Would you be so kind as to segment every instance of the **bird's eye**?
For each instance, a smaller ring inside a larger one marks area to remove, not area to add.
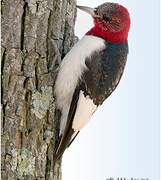
[[[111,17],[107,16],[103,16],[103,20],[107,21],[111,21],[113,19]]]
[[[96,7],[94,10],[95,15],[96,14],[97,15],[98,14],[97,9]]]

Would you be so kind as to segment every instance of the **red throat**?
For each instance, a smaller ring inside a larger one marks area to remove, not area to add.
[[[95,36],[100,37],[109,42],[119,43],[123,42],[127,42],[128,34],[128,32],[129,28],[125,29],[127,30],[116,32],[110,32],[101,30],[99,27],[95,26],[87,32],[86,35],[91,35]]]

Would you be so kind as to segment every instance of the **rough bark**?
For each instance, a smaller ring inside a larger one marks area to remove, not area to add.
[[[73,45],[75,39],[73,27],[74,27],[76,9],[74,0],[2,0],[2,49],[1,53],[2,57],[1,69],[2,75],[2,132],[2,156],[2,180],[27,179],[40,179],[61,180],[61,162],[57,162],[54,173],[52,168],[53,162],[53,150],[54,150],[57,128],[57,119],[55,115],[54,82],[60,61]]]

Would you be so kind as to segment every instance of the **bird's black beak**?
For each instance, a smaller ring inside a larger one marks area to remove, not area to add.
[[[93,17],[95,17],[96,16],[95,11],[95,9],[90,7],[85,6],[81,6],[77,5],[76,7],[85,12],[89,14]]]

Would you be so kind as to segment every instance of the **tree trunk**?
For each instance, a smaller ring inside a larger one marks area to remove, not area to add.
[[[64,56],[74,44],[75,39],[73,27],[74,27],[76,8],[74,0],[2,0],[2,66],[2,124],[2,157],[2,179],[5,180],[25,179],[34,180],[44,179],[57,180],[61,180],[61,162],[57,162],[54,173],[53,170],[53,153],[55,145],[58,118],[55,115],[54,83],[59,64]]]

